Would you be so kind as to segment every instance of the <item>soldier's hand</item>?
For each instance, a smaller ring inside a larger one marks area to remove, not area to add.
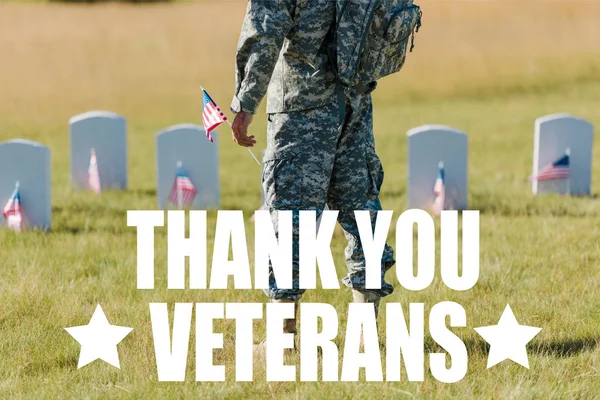
[[[256,142],[253,136],[248,136],[248,129],[253,120],[253,115],[247,112],[242,111],[237,113],[235,118],[232,124],[232,138],[235,142],[241,146],[246,147],[253,147]]]

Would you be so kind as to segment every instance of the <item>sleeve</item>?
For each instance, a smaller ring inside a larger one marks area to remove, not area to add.
[[[236,61],[236,92],[230,109],[235,113],[242,111],[254,114],[265,95],[285,38],[293,25],[292,17],[296,0],[249,0],[246,14],[239,40]]]

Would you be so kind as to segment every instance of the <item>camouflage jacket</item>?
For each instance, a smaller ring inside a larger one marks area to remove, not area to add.
[[[328,0],[249,0],[248,6],[239,41],[236,59],[236,93],[231,106],[232,112],[246,111],[254,114],[268,89],[267,113],[274,113],[306,110],[327,104],[336,100],[335,79],[326,49],[330,30],[335,18],[335,2]]]

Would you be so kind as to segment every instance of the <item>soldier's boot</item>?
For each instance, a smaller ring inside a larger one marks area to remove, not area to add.
[[[378,313],[380,301],[380,296],[372,292],[362,291],[357,290],[353,289],[352,291],[353,295],[353,299],[354,303],[374,303],[375,317],[378,318]],[[360,344],[360,348],[364,350],[364,338],[361,332]]]
[[[283,333],[290,333],[294,335],[294,345],[293,349],[286,349],[285,352],[287,354],[291,353],[292,350],[296,350],[297,346],[296,341],[297,325],[298,301],[293,300],[289,299],[271,299],[271,303],[294,303],[294,318],[290,319],[283,319]],[[263,357],[266,356],[266,338],[260,344],[254,345],[254,349],[256,354]]]
[[[293,319],[283,319],[283,333],[291,333],[296,335],[297,331],[297,326],[296,328],[297,323],[298,301],[287,299],[282,299],[278,300],[271,300],[272,303],[294,303],[294,315]],[[294,348],[296,348],[296,338],[294,335]]]

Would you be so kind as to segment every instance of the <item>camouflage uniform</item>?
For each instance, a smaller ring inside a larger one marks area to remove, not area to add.
[[[382,166],[375,152],[371,97],[369,93],[359,94],[347,89],[345,97],[346,109],[344,121],[340,124],[339,101],[336,92],[336,81],[326,50],[330,29],[334,21],[335,3],[323,0],[250,0],[238,47],[237,60],[237,90],[231,108],[235,112],[243,111],[254,113],[268,88],[268,121],[267,148],[264,159],[263,180],[267,206],[272,210],[294,210],[294,289],[278,289],[271,274],[270,289],[265,292],[272,299],[298,300],[304,291],[298,288],[298,210],[317,210],[318,216],[327,203],[330,209],[339,210],[338,220],[347,237],[346,260],[349,274],[342,280],[347,287],[363,290],[365,283],[365,261],[353,210],[371,210],[373,228],[377,210],[382,210],[378,197],[383,178]],[[382,260],[382,289],[371,291],[381,296],[389,295],[394,290],[384,279],[385,272],[394,264],[393,249],[386,245]],[[272,213],[274,224],[277,228],[277,213]]]

